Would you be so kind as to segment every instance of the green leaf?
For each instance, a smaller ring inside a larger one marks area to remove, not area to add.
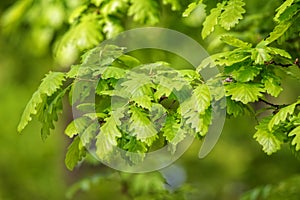
[[[269,53],[266,48],[255,48],[251,50],[253,51],[252,52],[251,59],[256,63],[254,64],[258,64],[262,65],[266,62],[270,61],[272,58],[269,54]]]
[[[268,118],[265,118],[255,127],[257,131],[254,135],[254,137],[263,147],[263,151],[270,155],[273,153],[274,153],[280,149],[283,142],[272,133],[268,128],[268,124],[270,123],[271,117],[266,117]]]
[[[135,107],[131,106],[130,108],[130,112],[131,114],[129,127],[130,135],[135,136],[139,140],[146,143],[148,146],[152,146],[151,145],[157,137],[157,131],[153,123],[151,122],[146,113],[144,113],[142,109]]]
[[[294,16],[295,15],[299,12],[299,7],[300,5],[298,4],[293,4],[293,5],[289,7],[285,10],[286,11],[282,13],[279,18],[278,21],[283,22],[291,20]]]
[[[235,47],[244,48],[251,48],[252,46],[252,44],[245,42],[239,39],[234,37],[235,36],[228,35],[223,36],[221,37],[221,41],[225,42],[227,44]]]
[[[78,80],[80,81],[73,82],[72,90],[71,91],[72,95],[72,99],[71,100],[73,105],[78,102],[83,102],[90,94],[91,90],[91,86],[90,82],[83,80]]]
[[[129,69],[137,67],[142,64],[141,63],[137,58],[127,55],[122,55],[115,60],[117,61],[112,64],[119,66],[117,67],[121,68],[131,68]],[[116,65],[119,64],[121,65]]]
[[[205,39],[210,33],[214,31],[214,26],[218,24],[218,19],[221,14],[221,13],[224,8],[225,2],[221,3],[218,3],[216,8],[211,9],[210,13],[211,14],[207,16],[203,24],[203,28],[201,34],[203,39]]]
[[[54,129],[55,128],[53,123],[58,120],[58,113],[61,113],[63,108],[62,98],[63,98],[65,94],[69,89],[71,87],[68,87],[61,91],[59,91],[57,92],[50,97],[48,97],[46,103],[42,106],[44,107],[41,106],[38,112],[38,118],[41,123],[42,121],[42,126],[41,133],[42,139],[45,141],[48,136],[49,134],[50,136],[50,129]]]
[[[161,85],[158,85],[156,89],[156,93],[155,91],[154,96],[155,100],[159,100],[161,97],[166,96],[166,97],[170,95],[172,92],[173,91],[169,88],[165,87]]]
[[[61,72],[52,72],[50,71],[42,81],[41,85],[40,85],[38,90],[40,94],[47,94],[45,95],[50,96],[53,94],[60,88],[61,88],[63,81],[65,81],[65,74]]]
[[[112,78],[116,79],[120,79],[124,77],[126,73],[126,70],[120,68],[114,67],[106,67],[104,70],[101,78],[106,79]]]
[[[127,77],[126,75],[126,80],[120,84],[123,86],[125,91],[129,93],[130,94],[134,93],[140,88],[147,84],[152,84],[151,77],[141,73],[137,73],[133,71],[131,71],[128,75]]]
[[[264,84],[266,92],[271,95],[275,97],[278,97],[279,95],[283,90],[283,88],[279,85],[281,85],[281,81],[280,76],[279,78],[276,74],[267,71],[262,74],[262,83]]]
[[[290,27],[292,23],[290,22],[283,22],[285,23],[281,23],[276,26],[272,32],[271,32],[269,37],[265,39],[265,45],[267,45],[273,42],[282,36]]]
[[[166,119],[164,126],[162,129],[163,133],[163,136],[167,138],[166,139],[167,141],[172,143],[175,145],[180,141],[178,140],[174,143],[173,140],[176,136],[180,128],[180,123],[176,120],[174,116],[168,116]]]
[[[197,8],[198,4],[196,2],[192,2],[194,3],[189,4],[185,11],[184,11],[182,15],[183,17],[187,17]]]
[[[77,135],[77,138],[76,136],[70,145],[69,145],[65,160],[65,163],[67,167],[69,170],[73,170],[76,165],[77,165],[79,161],[81,161],[83,157],[85,157],[86,154],[85,149],[81,144],[80,138]]]
[[[194,89],[190,98],[182,103],[180,107],[182,114],[188,113],[190,111],[196,112],[199,113],[199,114],[204,112],[210,105],[211,101],[211,97],[210,90],[208,86],[204,84],[201,84]]]
[[[126,150],[127,150],[126,155],[127,156],[128,156],[130,160],[133,164],[137,164],[142,162],[146,155],[147,149],[148,151],[146,144],[138,140],[134,137],[130,137],[130,138],[129,142],[125,144],[123,148]]]
[[[280,49],[273,47],[268,47],[266,48],[269,53],[275,55],[279,55],[286,58],[291,59],[291,55],[289,53],[282,49]]]
[[[203,113],[210,105],[212,98],[211,99],[210,89],[207,85],[203,84],[202,84],[198,86],[194,89],[192,96],[192,97],[196,98],[192,101],[194,101],[193,109],[194,107],[199,113]]]
[[[44,96],[50,96],[54,94],[59,88],[61,88],[62,84],[65,79],[65,74],[60,72],[49,72],[43,80],[37,91],[35,92],[30,100],[26,106],[26,107],[23,113],[17,129],[19,133],[27,126],[28,122],[32,120],[31,115],[36,115],[38,110],[37,111],[37,107],[41,107],[41,104],[44,104],[46,99]]]
[[[69,124],[65,130],[65,134],[69,137],[72,138],[78,134],[77,128],[76,128],[74,120],[70,123]],[[75,120],[77,120],[76,118]]]
[[[66,77],[69,78],[76,78],[78,73],[81,66],[82,65],[72,65],[69,71],[67,72]]]
[[[201,125],[200,130],[200,134],[201,136],[205,136],[207,133],[209,129],[210,123],[211,125],[212,115],[212,110],[210,106],[208,109],[206,109],[204,113],[200,114]]]
[[[39,92],[40,91],[36,91],[31,98],[27,104],[24,110],[20,121],[17,129],[19,133],[27,126],[28,122],[30,122],[32,120],[31,115],[36,115],[37,113],[37,106],[41,104],[43,101]]]
[[[262,68],[258,66],[243,66],[238,69],[239,70],[234,70],[232,73],[232,77],[239,82],[248,82],[254,80],[254,79],[260,72]]]
[[[109,118],[105,119],[105,124],[100,128],[100,132],[96,137],[96,155],[102,160],[110,160],[110,157],[114,151],[117,146],[117,138],[121,138],[122,134],[116,125],[120,125],[120,123],[117,118],[118,118],[122,116],[110,116]]]
[[[246,4],[242,1],[244,0],[229,0],[227,4],[224,8],[224,12],[221,14],[219,23],[220,23],[221,26],[227,30],[229,30],[237,24],[238,24],[239,20],[240,20],[243,18],[242,14],[244,14],[246,12],[244,8],[242,7]]]
[[[293,139],[291,143],[292,145],[296,145],[295,146],[296,151],[299,151],[300,149],[300,126],[299,126],[295,128],[287,135],[294,138]]]
[[[274,18],[274,22],[275,21],[279,22],[279,18],[284,11],[290,6],[291,6],[294,1],[295,0],[286,0],[285,2],[281,4],[281,6],[276,9],[277,12]]]
[[[210,89],[207,85],[203,84],[196,86],[190,98],[183,102],[180,106],[180,110],[182,115],[186,120],[186,124],[191,124],[191,128],[192,128],[197,132],[205,132],[205,130],[203,131],[204,126],[204,122],[202,117],[207,115],[207,111],[211,104],[212,97],[211,96]]]
[[[251,49],[247,50],[235,49],[237,50],[225,52],[215,54],[207,58],[205,58],[197,68],[198,73],[199,72],[203,69],[208,67],[221,66],[230,66],[244,61],[248,59],[249,59],[251,51],[253,51]]]
[[[80,134],[82,134],[91,123],[91,120],[86,117],[80,117],[75,119],[70,123],[69,124],[65,130],[65,134],[69,137],[72,138],[77,135]]]
[[[124,54],[124,48],[113,45],[103,45],[105,46],[96,47],[88,51],[81,56],[82,60],[82,66],[85,67],[89,67],[93,66],[93,69],[97,71],[98,70],[100,70],[102,73],[102,67],[109,66],[113,63],[113,61]]]
[[[297,104],[298,103],[294,103],[290,105],[280,109],[280,111],[273,116],[269,123],[268,127],[270,131],[271,131],[274,126],[277,125],[281,122],[285,121],[287,119],[288,115],[290,115],[294,113],[295,108]]]
[[[263,96],[262,92],[264,92],[264,89],[260,87],[262,86],[260,84],[250,83],[231,83],[227,85],[226,86],[226,92],[227,96],[231,96],[231,100],[232,99],[236,101],[240,101],[244,104],[246,104],[250,102],[254,102],[258,100],[259,97]]]
[[[82,133],[80,136],[80,140],[81,140],[83,146],[87,147],[99,132],[100,131],[98,121],[93,121]]]
[[[189,110],[189,111],[183,114],[183,118],[187,119],[186,120],[185,124],[190,124],[191,128],[195,130],[196,132],[200,132],[201,131],[202,121],[200,119],[200,115],[197,111],[191,110]]]
[[[241,116],[245,114],[247,112],[247,108],[244,107],[246,106],[242,103],[238,101],[234,101],[230,99],[232,98],[227,97],[226,100],[226,106],[227,112],[229,115],[233,115],[235,117]]]
[[[159,6],[157,1],[155,0],[139,1],[141,0],[130,0],[131,4],[131,5],[128,11],[128,15],[133,17],[133,20],[142,24],[154,25],[158,23],[160,21],[159,14]]]
[[[152,98],[150,96],[144,95],[140,95],[142,96],[136,96],[131,99],[137,104],[137,105],[147,109],[150,110],[152,106]]]

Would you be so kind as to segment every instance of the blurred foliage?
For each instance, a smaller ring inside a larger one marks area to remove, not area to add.
[[[180,166],[186,173],[185,183],[180,182],[178,187],[171,189],[166,185],[161,185],[163,173],[135,175],[117,174],[92,161],[88,164],[83,163],[71,173],[66,171],[63,162],[66,146],[61,127],[65,127],[66,115],[46,143],[41,141],[39,134],[40,126],[33,122],[20,137],[15,133],[20,114],[30,96],[38,86],[38,82],[48,70],[59,65],[66,66],[78,59],[79,52],[89,48],[125,29],[142,26],[139,22],[154,24],[160,18],[159,26],[175,29],[187,34],[203,44],[211,54],[232,49],[220,40],[226,32],[218,23],[204,42],[201,37],[201,27],[206,15],[204,11],[216,8],[216,1],[208,1],[204,4],[198,4],[193,11],[185,13],[188,17],[182,18],[181,13],[187,8],[189,1],[184,3],[174,0],[160,1],[166,4],[159,13],[150,12],[150,16],[137,12],[145,8],[136,6],[129,9],[130,17],[124,22],[126,14],[118,9],[126,4],[112,5],[111,1],[93,0],[89,1],[71,0],[62,1],[54,0],[20,0],[16,2],[5,0],[0,3],[1,24],[0,47],[0,125],[1,129],[0,140],[0,199],[6,200],[33,199],[125,199],[153,199],[161,195],[163,199],[180,199],[181,194],[191,200],[238,200],[246,190],[259,187],[244,195],[243,199],[298,199],[300,185],[298,176],[300,164],[291,153],[288,145],[283,145],[282,150],[270,157],[261,152],[260,147],[253,139],[254,127],[257,122],[253,116],[242,116],[237,119],[227,119],[222,135],[217,145],[210,155],[201,161],[197,157],[200,142],[196,142],[175,164]],[[276,10],[283,1],[274,0],[266,1],[255,0],[246,2],[244,19],[230,31],[230,35],[251,43],[257,44],[271,32],[276,25],[272,20]],[[282,81],[283,92],[277,99],[269,98],[279,104],[293,102],[299,95],[300,88],[297,80],[293,79],[292,75],[299,77],[299,71],[293,68],[291,75],[285,75]],[[289,51],[292,57],[299,57],[299,36],[294,36],[278,46]],[[139,53],[140,57],[146,60],[153,55]],[[74,40],[75,47],[65,45]],[[155,5],[143,5],[151,10]],[[103,13],[99,19],[98,12]],[[137,1],[132,1],[134,6]],[[87,16],[82,18],[82,13]],[[166,187],[170,193],[166,193]]]

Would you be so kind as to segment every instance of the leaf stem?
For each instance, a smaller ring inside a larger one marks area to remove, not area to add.
[[[281,105],[275,104],[272,103],[260,98],[259,101],[260,101],[266,104],[276,108],[277,109],[278,109],[282,106]]]

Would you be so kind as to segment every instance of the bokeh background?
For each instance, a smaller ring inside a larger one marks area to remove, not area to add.
[[[31,200],[35,199],[46,200],[60,200],[67,199],[72,191],[68,188],[82,178],[97,175],[105,174],[110,170],[96,164],[91,166],[83,164],[72,172],[68,171],[63,163],[69,139],[62,133],[71,116],[67,114],[63,115],[55,130],[44,143],[40,136],[40,125],[35,121],[29,125],[21,135],[17,134],[16,128],[26,103],[38,86],[45,73],[51,70],[64,70],[53,60],[53,38],[58,37],[68,26],[64,23],[57,25],[55,34],[48,38],[43,28],[48,26],[37,20],[38,28],[24,26],[13,31],[0,27],[0,200]],[[253,138],[256,121],[253,116],[244,116],[237,119],[227,119],[220,139],[213,151],[205,158],[200,160],[197,156],[201,144],[197,141],[175,164],[184,171],[184,184],[188,184],[193,190],[188,199],[223,200],[230,200],[239,199],[244,192],[258,186],[277,183],[300,174],[300,163],[286,146],[280,152],[268,157],[261,149],[259,145]],[[181,20],[180,15],[170,14],[167,10],[160,26],[177,29],[189,35],[197,40],[211,52],[218,51],[218,48],[222,48],[218,42],[213,40],[204,43],[200,38],[200,30],[198,26],[202,23],[204,13],[199,12],[194,18],[185,21]],[[73,199],[125,199],[114,181],[100,181],[85,192],[76,193]],[[284,93],[275,102],[293,102],[300,93],[299,83],[286,75],[284,82]],[[264,2],[256,0],[247,5],[247,9],[250,14],[264,7]],[[10,0],[0,0],[0,17],[16,1]],[[262,22],[256,22],[263,24],[258,32],[263,33],[268,31],[267,24]],[[66,113],[71,112],[69,108],[65,107]],[[49,5],[44,5],[43,9],[47,9]],[[274,3],[274,9],[279,4]],[[253,38],[257,36],[253,33]]]

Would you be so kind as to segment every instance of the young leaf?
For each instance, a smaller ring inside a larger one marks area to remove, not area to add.
[[[229,0],[227,4],[224,8],[224,12],[221,14],[220,19],[220,25],[227,30],[229,30],[237,24],[239,20],[243,18],[242,14],[243,14],[246,12],[244,8],[242,7],[246,4],[242,1],[244,0]]]
[[[201,131],[202,121],[200,119],[200,115],[197,111],[191,110],[187,111],[187,112],[183,114],[183,118],[186,120],[185,123],[186,124],[190,124],[191,128],[195,130],[196,132],[200,132]]]
[[[78,135],[77,138],[76,136],[70,145],[69,145],[65,160],[65,163],[67,167],[69,170],[73,170],[76,165],[77,165],[79,161],[81,161],[83,157],[85,157],[86,154],[85,149],[80,143],[82,143]]]
[[[41,135],[43,140],[45,141],[48,136],[49,134],[50,136],[50,129],[54,129],[55,128],[53,123],[58,120],[58,113],[61,113],[63,108],[62,99],[69,88],[70,87],[68,87],[61,91],[59,91],[50,97],[49,96],[46,104],[44,104],[44,108],[39,109],[38,117],[39,119],[42,123]]]
[[[274,18],[274,22],[275,21],[279,22],[279,18],[282,13],[290,6],[291,6],[291,4],[295,1],[293,0],[286,0],[285,2],[281,4],[281,6],[276,9],[277,12]]]
[[[280,109],[280,111],[273,116],[268,125],[269,130],[271,131],[274,126],[279,124],[281,122],[286,120],[288,116],[289,115],[293,114],[296,106],[297,104],[298,103],[294,103],[290,105]]]
[[[126,150],[127,150],[126,155],[127,156],[128,156],[130,160],[133,164],[137,164],[142,162],[146,155],[147,149],[148,151],[146,144],[138,140],[134,137],[130,137],[130,138],[129,142],[125,144],[123,148]]]
[[[248,82],[254,80],[254,79],[260,72],[262,68],[258,66],[243,66],[238,69],[239,70],[234,70],[232,73],[232,77],[239,82]]]
[[[107,79],[111,78],[120,79],[124,77],[126,73],[126,70],[120,68],[114,67],[106,67],[104,71],[103,72],[102,77],[103,79]]]
[[[286,23],[281,23],[276,26],[272,32],[271,32],[269,37],[265,39],[265,45],[267,45],[271,43],[281,37],[290,27],[292,23],[290,22],[284,22]]]
[[[192,97],[196,98],[192,101],[194,101],[194,104],[192,108],[195,108],[199,113],[203,113],[210,105],[212,99],[211,97],[210,90],[208,86],[204,84],[202,84],[198,86],[194,89],[192,96]]]
[[[297,151],[299,151],[300,149],[300,126],[299,126],[295,128],[287,135],[291,137],[295,136],[294,137],[291,144],[294,145],[295,145],[296,152]]]
[[[132,106],[130,109],[131,115],[130,120],[129,131],[132,133],[129,133],[133,136],[136,136],[137,139],[140,140],[150,146],[156,138],[157,136],[157,131],[155,128],[154,124],[151,122],[146,113],[142,112],[144,111],[139,108],[135,107]]]
[[[46,98],[43,97],[46,96],[50,96],[54,94],[59,88],[61,88],[62,84],[65,79],[65,74],[60,72],[49,72],[43,80],[37,91],[35,92],[30,100],[26,106],[26,107],[23,113],[17,129],[19,133],[27,126],[28,122],[32,120],[31,115],[36,115],[38,111],[36,107],[41,106],[41,104],[45,103]]]
[[[102,160],[109,160],[112,154],[117,146],[117,138],[121,138],[122,134],[116,125],[120,125],[120,122],[112,116],[108,117],[110,118],[105,119],[105,124],[100,128],[100,132],[96,137],[96,155]],[[120,117],[122,116],[117,116]]]
[[[266,48],[254,48],[253,50],[252,48],[252,53],[251,58],[255,63],[256,64],[262,65],[266,62],[270,61],[272,58],[269,54],[269,53]]]
[[[65,134],[69,137],[72,138],[77,135],[80,134],[82,134],[91,123],[91,120],[86,117],[80,117],[75,119],[69,124],[65,130]]]
[[[24,110],[20,121],[17,129],[19,133],[23,130],[32,119],[31,115],[36,115],[37,113],[37,106],[41,104],[43,101],[39,92],[40,91],[36,91],[32,96],[31,98],[27,104]]]
[[[166,140],[169,142],[173,142],[173,140],[176,136],[176,135],[178,132],[180,128],[180,123],[178,123],[178,119],[177,121],[174,116],[168,116],[166,119],[163,129],[162,129],[164,137],[166,137]],[[175,145],[178,143],[174,143]]]
[[[194,3],[189,4],[185,11],[184,11],[182,15],[183,17],[187,17],[197,8],[198,4],[196,2],[192,2]]]
[[[221,3],[218,3],[216,8],[211,9],[210,13],[211,14],[207,16],[203,24],[202,34],[201,32],[201,34],[203,39],[205,39],[210,33],[214,31],[214,26],[218,24],[218,20],[219,16],[220,16],[225,4],[225,2]]]
[[[226,35],[221,37],[221,41],[222,41],[228,44],[229,45],[236,47],[243,48],[251,48],[252,46],[252,44],[245,42],[237,38],[230,35]]]
[[[274,135],[268,128],[268,124],[270,123],[271,117],[266,117],[268,118],[265,118],[254,128],[258,131],[254,134],[254,138],[263,146],[263,151],[270,155],[273,153],[274,153],[280,149],[283,142]]]
[[[208,109],[206,109],[204,113],[200,114],[201,125],[199,134],[202,136],[205,136],[207,133],[209,129],[209,127],[211,123],[212,117],[212,110],[210,106]]]
[[[293,4],[293,5],[289,7],[282,13],[278,19],[278,21],[283,22],[291,20],[299,11],[299,7],[300,5],[298,4]]]
[[[279,97],[277,96],[282,92],[283,88],[280,86],[281,82],[280,78],[273,73],[269,72],[265,72],[261,75],[263,76],[262,83],[264,84],[266,92],[271,95],[275,97]]]
[[[50,71],[42,81],[42,82],[38,89],[40,94],[47,94],[45,95],[50,96],[53,94],[60,88],[61,88],[63,81],[65,81],[65,74],[61,72],[52,72]]]
[[[226,99],[226,105],[227,113],[230,115],[234,115],[232,116],[236,117],[244,115],[247,110],[246,110],[245,106],[242,102],[230,100],[232,99],[228,97]]]
[[[262,96],[263,95],[262,92],[264,92],[264,91],[263,87],[262,89],[260,84],[250,83],[231,83],[227,85],[226,86],[226,92],[227,96],[231,96],[231,100],[232,99],[236,101],[240,101],[244,104],[246,104],[250,102],[254,102],[258,100],[258,98]]]
[[[266,48],[269,53],[275,55],[279,55],[286,58],[291,59],[291,55],[289,53],[282,49],[280,49],[273,47],[268,47]]]
[[[141,96],[136,96],[131,99],[137,104],[137,105],[147,109],[150,110],[152,106],[152,98],[150,96],[144,95],[139,95]]]
[[[80,136],[80,140],[81,140],[83,146],[85,146],[85,147],[91,143],[92,139],[96,138],[95,137],[98,133],[100,131],[98,121],[93,121],[82,133]]]

